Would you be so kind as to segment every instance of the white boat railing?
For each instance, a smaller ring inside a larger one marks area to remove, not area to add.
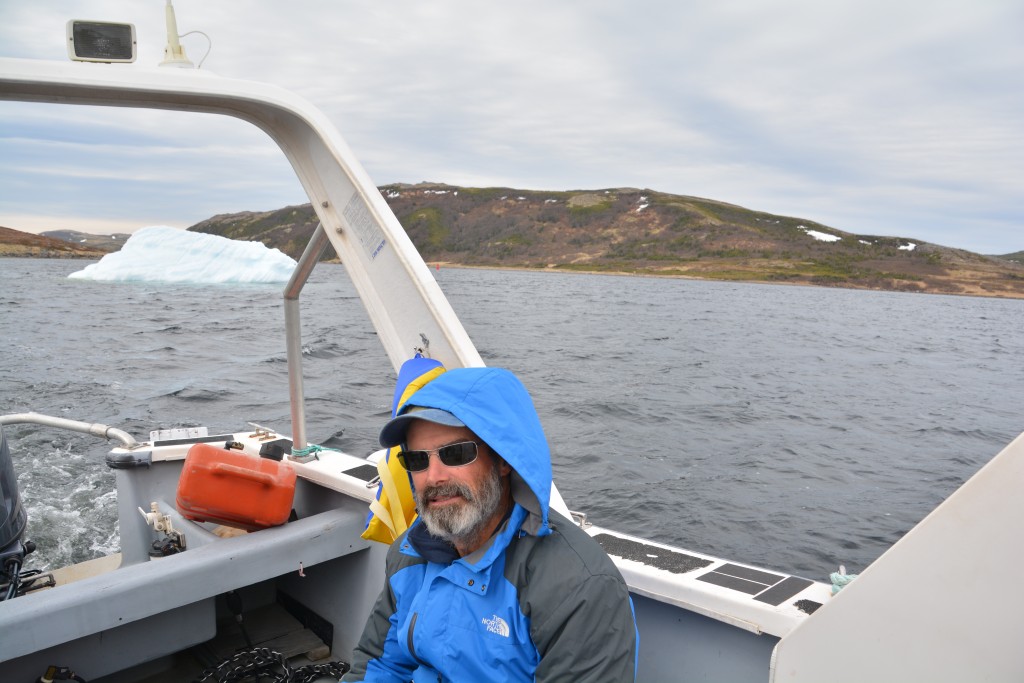
[[[292,165],[329,240],[339,254],[395,371],[421,347],[448,368],[483,365],[483,360],[420,255],[375,185],[327,118],[304,99],[275,86],[227,78],[192,70],[148,68],[130,64],[112,70],[106,65],[0,58],[0,100],[146,108],[221,114],[249,122],[270,135]]]
[[[0,416],[0,425],[35,424],[88,434],[108,439],[118,440],[125,448],[134,449],[141,445],[129,434],[121,429],[98,423],[90,423],[31,412],[26,413],[12,414]]]
[[[312,271],[329,244],[322,223],[318,223],[284,291],[285,327],[290,400],[292,424],[292,443],[295,450],[305,449],[307,445],[305,425],[304,393],[302,367],[301,322],[299,296]]]

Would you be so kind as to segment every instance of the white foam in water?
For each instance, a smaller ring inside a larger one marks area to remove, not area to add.
[[[67,276],[73,279],[105,281],[152,281],[186,283],[265,283],[288,282],[297,262],[276,248],[271,249],[260,243],[233,240],[214,235],[190,232],[167,226],[151,226],[135,231],[120,250],[106,255],[98,262]]]

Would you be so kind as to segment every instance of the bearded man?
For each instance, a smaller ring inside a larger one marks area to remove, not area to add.
[[[498,368],[465,368],[446,371],[413,394],[380,433],[382,447],[402,446],[398,461],[410,472],[419,517],[392,545],[387,556],[385,586],[368,621],[345,681],[465,681],[568,681],[579,683],[635,680],[638,640],[630,598],[622,577],[598,543],[569,520],[549,508],[552,475],[548,445],[530,396],[513,373]]]

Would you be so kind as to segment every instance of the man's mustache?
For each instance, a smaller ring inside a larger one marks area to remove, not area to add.
[[[420,500],[425,502],[438,497],[446,497],[458,495],[471,503],[475,498],[472,490],[468,485],[456,482],[449,482],[449,483],[426,487],[420,493]]]

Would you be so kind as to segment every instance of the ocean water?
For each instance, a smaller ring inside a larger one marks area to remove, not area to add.
[[[555,480],[569,505],[602,526],[701,552],[823,580],[842,563],[852,573],[867,566],[1024,429],[1024,301],[668,279],[445,268],[434,273],[488,364],[512,368],[531,391],[552,446]],[[87,282],[66,279],[82,262],[0,258],[0,413],[33,411],[120,427],[143,439],[154,429],[205,424],[215,431],[246,429],[247,421],[289,431],[281,286]],[[302,295],[307,430],[311,440],[332,442],[354,454],[369,454],[389,411],[394,375],[341,265],[319,265]],[[117,551],[114,477],[102,462],[110,445],[93,437],[27,425],[6,428],[29,517],[29,536],[40,548],[28,564],[45,568]]]

